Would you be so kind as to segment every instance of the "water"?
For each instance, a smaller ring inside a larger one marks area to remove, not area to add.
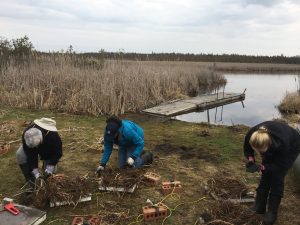
[[[246,87],[246,97],[243,102],[245,107],[244,108],[241,102],[234,103],[220,107],[209,110],[209,123],[228,125],[239,124],[244,124],[250,126],[252,126],[264,121],[282,117],[276,107],[284,97],[287,92],[295,92],[298,87],[298,75],[284,75],[246,74],[226,74],[227,83],[225,87],[225,92],[229,92],[242,93]],[[205,112],[195,112],[178,116],[175,119],[191,122],[208,122],[208,114],[206,110]],[[220,92],[224,89],[218,91]]]

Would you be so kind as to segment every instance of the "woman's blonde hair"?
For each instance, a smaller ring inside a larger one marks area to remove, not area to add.
[[[251,146],[257,149],[264,149],[268,148],[271,144],[271,138],[268,131],[266,127],[262,126],[260,127],[259,127],[257,131],[253,132],[253,133],[250,138],[250,140],[249,142]]]

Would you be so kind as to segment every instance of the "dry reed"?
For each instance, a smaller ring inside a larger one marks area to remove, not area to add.
[[[107,169],[103,172],[101,181],[101,185],[105,187],[119,187],[124,188],[124,190],[132,188],[134,185],[140,183],[143,178],[143,174],[144,174],[143,170],[129,169],[123,170],[117,169],[111,170],[113,169],[105,168]]]
[[[223,171],[219,171],[211,178],[207,181],[207,185],[208,191],[211,195],[224,200],[231,199],[239,199],[245,196],[246,196],[249,191],[249,188],[243,183],[239,180],[233,177],[227,172]]]
[[[63,175],[55,175],[50,177],[46,180],[39,180],[42,182],[36,182],[36,187],[34,191],[31,196],[32,198],[30,202],[37,208],[46,208],[48,203],[56,204],[58,202],[66,202],[70,204],[76,205],[80,198],[87,197],[96,187],[96,182],[90,178],[84,176],[82,177],[77,176],[75,177],[71,177]]]
[[[78,114],[90,114],[94,115],[105,114],[122,114],[127,111],[138,111],[142,109],[165,101],[183,97],[189,95],[194,95],[209,90],[213,90],[216,86],[226,83],[224,77],[214,71],[213,67],[205,66],[196,63],[176,62],[152,62],[130,61],[109,60],[104,63],[102,59],[77,58],[77,56],[65,54],[51,54],[34,56],[23,63],[19,63],[13,58],[0,68],[0,104],[16,107],[23,107],[33,109],[47,109]]]
[[[281,113],[287,114],[291,114],[295,113],[296,114],[300,112],[300,96],[299,92],[294,92],[296,93],[287,93],[283,99],[280,103],[278,107]]]
[[[221,201],[213,204],[212,203],[211,209],[201,215],[202,218],[205,222],[205,224],[222,225],[261,225],[262,223],[262,217],[250,211],[246,206],[240,204],[236,204],[229,202],[225,201]]]

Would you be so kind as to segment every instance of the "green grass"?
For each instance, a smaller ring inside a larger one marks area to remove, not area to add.
[[[213,172],[224,168],[231,172],[238,179],[246,179],[250,186],[254,186],[257,182],[255,176],[244,172],[243,156],[242,152],[243,140],[247,128],[235,131],[226,127],[201,124],[195,124],[177,121],[168,121],[135,114],[129,114],[122,116],[136,122],[143,127],[145,134],[145,149],[152,150],[156,157],[153,165],[146,170],[157,172],[162,176],[162,180],[176,179],[182,182],[185,192],[179,196],[170,196],[163,202],[173,209],[177,207],[163,224],[194,224],[199,216],[211,203],[211,199],[205,193],[203,189],[204,182],[212,176]],[[102,134],[105,126],[105,117],[94,117],[51,113],[46,111],[32,111],[0,107],[0,128],[8,125],[14,129],[11,133],[0,132],[0,143],[16,140],[20,138],[24,128],[22,125],[24,121],[33,120],[40,117],[55,117],[62,138],[64,149],[64,155],[59,165],[59,173],[63,173],[69,176],[74,176],[88,174],[93,174],[98,165],[101,154],[100,146],[96,143]],[[81,203],[75,208],[71,206],[66,206],[47,209],[47,221],[43,224],[61,225],[70,224],[74,215],[84,215],[97,214],[113,218],[116,224],[129,224],[140,219],[139,215],[148,198],[155,203],[160,201],[165,197],[161,194],[159,186],[150,186],[142,183],[135,193],[121,196],[114,193],[100,192],[94,189],[91,202]],[[21,143],[14,143],[10,152],[0,156],[0,197],[11,197],[19,191],[24,181],[15,159],[15,151]],[[116,167],[117,151],[114,150],[108,166]],[[168,147],[167,152],[158,151],[157,145]],[[288,189],[294,186],[294,182],[287,182]],[[203,131],[208,132],[208,136],[201,135]],[[162,224],[161,220],[151,224]],[[190,158],[183,158],[187,154]],[[134,224],[143,224],[142,221]],[[207,200],[201,200],[204,196]],[[283,222],[279,224],[288,225]],[[287,214],[284,219],[290,215]]]

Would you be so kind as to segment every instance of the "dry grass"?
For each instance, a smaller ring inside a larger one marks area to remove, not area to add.
[[[216,69],[217,71],[228,72],[234,72],[251,73],[255,72],[256,73],[285,73],[290,72],[295,73],[299,73],[300,69],[300,65],[296,64],[281,64],[261,63],[218,63],[220,62],[216,63]]]
[[[141,125],[145,132],[145,149],[153,151],[155,158],[153,165],[142,170],[161,174],[161,181],[177,180],[181,182],[184,189],[180,196],[172,195],[164,196],[161,192],[160,184],[154,185],[141,181],[134,193],[118,194],[114,192],[100,192],[96,187],[92,189],[92,202],[80,203],[75,207],[73,205],[51,208],[47,208],[47,219],[43,224],[60,225],[70,225],[75,215],[84,215],[86,219],[91,215],[101,215],[103,224],[132,224],[147,224],[142,221],[142,207],[147,204],[147,199],[151,200],[154,204],[163,201],[169,208],[168,218],[164,221],[152,221],[152,225],[195,224],[203,212],[208,212],[211,217],[209,221],[218,220],[226,221],[237,225],[240,217],[249,223],[254,217],[249,218],[244,216],[245,207],[231,208],[231,206],[218,207],[218,202],[205,193],[204,184],[212,178],[216,180],[217,171],[227,170],[233,179],[245,181],[247,186],[256,187],[258,181],[256,175],[245,172],[241,149],[244,137],[246,130],[238,131],[220,126],[187,123],[178,121],[162,121],[154,118],[136,114],[126,114],[126,118],[134,121]],[[101,145],[97,143],[105,126],[105,117],[97,117],[60,114],[44,111],[21,110],[14,108],[0,108],[0,122],[4,132],[0,132],[0,143],[8,143],[19,139],[19,142],[11,143],[11,151],[0,155],[0,200],[5,197],[15,198],[16,203],[20,203],[15,195],[20,192],[20,188],[24,185],[24,179],[19,168],[16,164],[15,153],[20,144],[20,138],[24,129],[24,122],[45,116],[53,118],[57,121],[58,129],[63,141],[64,153],[58,167],[59,172],[70,178],[81,177],[89,173],[91,178],[98,166],[101,155]],[[289,175],[286,182],[285,197],[282,202],[277,224],[283,225],[298,224],[300,203],[299,189]],[[117,151],[113,151],[108,166],[117,168]],[[219,156],[220,161],[215,162],[214,157],[202,157],[201,151],[210,153]],[[169,149],[168,154],[155,147],[169,142]],[[210,135],[201,137],[197,134],[206,129]],[[196,157],[181,157],[189,153]],[[225,187],[231,190],[232,184]],[[78,192],[84,190],[78,188]],[[77,182],[79,186],[82,182]],[[242,213],[242,217],[238,216]]]
[[[297,92],[293,93],[287,93],[282,101],[281,101],[279,106],[278,107],[281,113],[288,114],[298,114],[300,111],[300,94]]]
[[[138,111],[149,106],[152,106],[164,101],[183,97],[189,95],[195,95],[208,89],[213,90],[216,86],[226,82],[224,77],[214,71],[213,67],[193,63],[177,62],[152,62],[130,61],[121,61],[113,60],[104,62],[100,59],[77,58],[73,55],[62,54],[52,54],[48,55],[36,56],[21,64],[12,59],[6,65],[1,67],[0,74],[0,104],[3,104],[16,107],[24,107],[32,109],[49,109],[62,112],[67,112],[79,114],[85,113],[94,115],[105,114],[122,114],[126,111]]]

